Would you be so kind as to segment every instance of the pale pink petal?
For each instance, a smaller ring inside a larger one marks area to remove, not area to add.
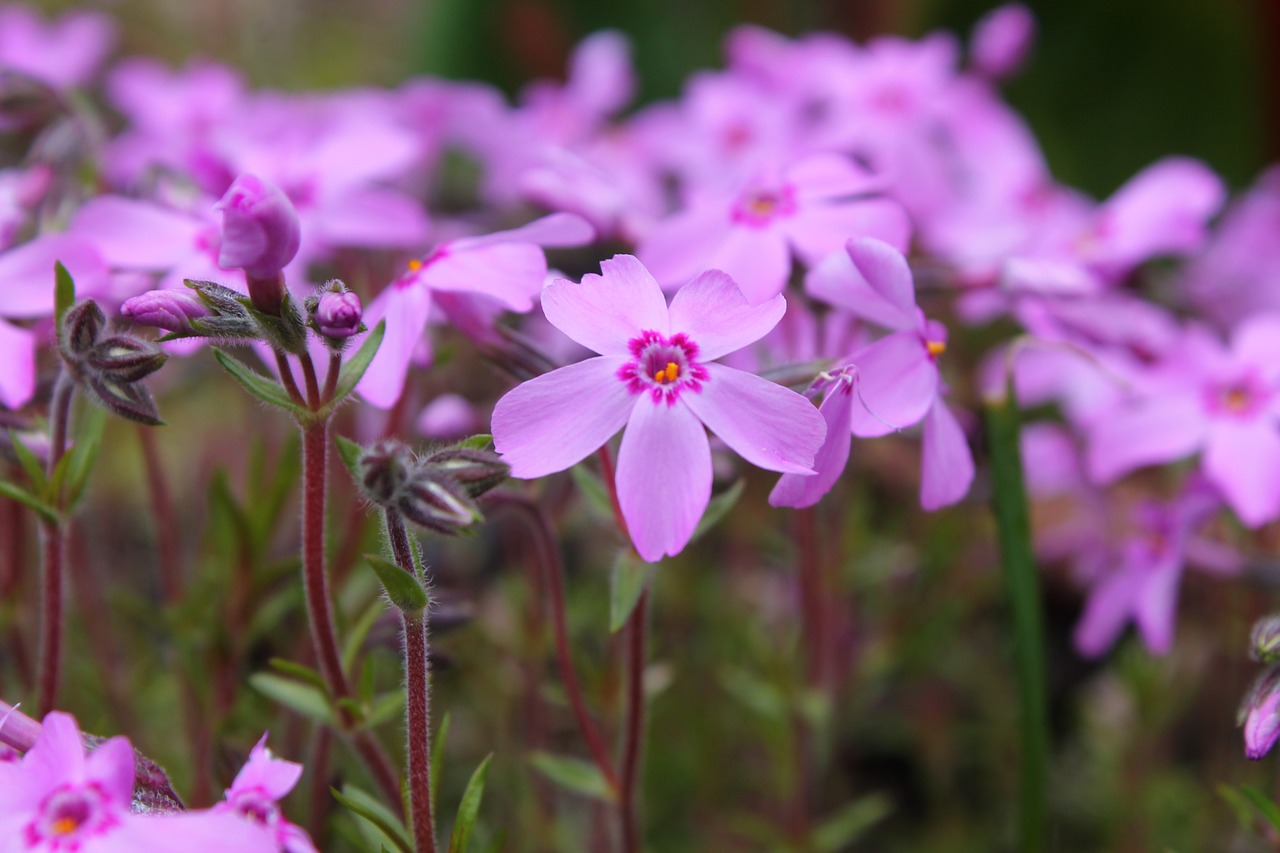
[[[31,399],[34,393],[36,381],[36,353],[38,337],[31,332],[0,320],[0,362],[4,367],[0,371],[0,404],[12,410],[19,409]]]
[[[664,556],[678,554],[688,542],[710,499],[712,470],[709,442],[702,424],[692,411],[680,404],[653,403],[649,396],[641,396],[631,412],[618,454],[616,481],[619,502],[633,542],[639,555],[648,562],[656,562]],[[694,395],[684,394],[682,400]]]
[[[925,419],[923,430],[921,483],[920,499],[922,508],[930,511],[956,503],[967,494],[974,476],[974,459],[964,433],[954,415],[941,399],[936,399]]]
[[[698,360],[711,361],[761,339],[778,324],[787,309],[784,297],[780,294],[758,305],[751,305],[736,282],[721,270],[708,270],[681,288],[673,298],[670,307],[670,319],[672,332],[686,332],[699,349]]]
[[[228,796],[241,790],[258,789],[272,800],[277,801],[285,797],[295,786],[303,771],[303,766],[298,763],[276,758],[266,746],[267,734],[264,734],[251,751],[249,758],[235,778],[228,792]]]
[[[492,297],[511,310],[524,313],[532,309],[534,299],[542,289],[547,275],[547,266],[543,250],[533,243],[498,243],[461,250],[448,249],[441,257],[429,260],[419,275],[419,281],[434,290],[476,293]]]
[[[1094,418],[1088,428],[1087,469],[1091,478],[1097,482],[1106,483],[1140,466],[1169,462],[1192,454],[1205,441],[1208,425],[1199,402],[1187,396],[1160,396],[1117,407]]]
[[[1280,316],[1273,314],[1255,314],[1242,321],[1236,328],[1231,341],[1231,350],[1239,362],[1259,368],[1267,377],[1275,378],[1280,371]]]
[[[637,399],[616,373],[626,363],[624,359],[608,356],[593,358],[561,368],[519,385],[500,399],[495,406],[491,424],[495,447],[511,467],[512,477],[532,479],[569,468],[596,450],[625,425]]]
[[[115,799],[116,803],[125,804],[131,802],[135,778],[135,760],[133,747],[125,737],[117,736],[109,739],[93,749],[88,755],[85,764],[85,780],[99,782],[105,792]]]
[[[198,251],[197,238],[203,230],[217,231],[213,224],[148,202],[117,196],[100,196],[89,201],[75,213],[69,225],[69,233],[90,241],[99,251],[106,262],[113,267],[162,270],[168,269]]]
[[[635,88],[635,75],[632,67],[630,42],[624,34],[615,30],[603,30],[588,36],[576,47],[570,59],[567,88],[578,108],[602,115],[609,114],[625,105]]]
[[[886,199],[871,199],[844,203],[815,205],[800,208],[794,216],[780,221],[779,226],[786,235],[800,258],[810,266],[818,263],[829,254],[842,248],[849,239],[872,238],[888,244],[900,252],[906,251],[910,241],[910,222],[905,210],[898,202]]]
[[[634,256],[616,255],[601,263],[602,275],[587,274],[578,282],[561,279],[546,286],[542,292],[541,303],[547,319],[570,338],[596,352],[606,355],[625,355],[629,353],[629,341],[642,331],[650,330],[665,335],[669,334],[669,319],[666,301],[656,281]]]
[[[1163,564],[1147,567],[1147,575],[1135,603],[1134,618],[1144,643],[1153,654],[1161,655],[1169,653],[1173,642],[1177,600],[1181,577],[1181,564]]]
[[[428,237],[430,226],[426,212],[418,201],[400,191],[378,188],[354,189],[310,212],[303,232],[305,240],[318,241],[328,246],[387,247],[411,247],[421,245]]]
[[[469,249],[497,243],[529,243],[545,247],[568,247],[585,245],[595,239],[595,230],[587,220],[577,214],[560,212],[546,216],[514,229],[451,241],[450,246]]]
[[[731,225],[728,202],[692,207],[679,212],[657,223],[637,244],[636,254],[664,288],[670,289],[683,284],[700,272],[709,268],[725,268],[719,264],[707,262],[719,246],[730,238]]]
[[[401,287],[393,283],[370,303],[364,314],[364,321],[372,330],[381,319],[386,319],[384,339],[356,390],[368,404],[385,409],[394,405],[402,393],[414,352],[425,331],[431,305],[430,290],[416,286]]]
[[[851,449],[850,422],[851,409],[854,404],[852,384],[841,382],[828,391],[819,410],[826,424],[826,436],[814,459],[813,467],[816,473],[812,475],[784,473],[768,497],[771,506],[802,508],[815,505],[832,487],[845,469]]]
[[[736,281],[750,304],[757,305],[776,297],[785,287],[790,276],[791,264],[790,253],[784,236],[775,228],[756,228],[745,226],[734,226],[706,256],[702,268],[723,270]]]
[[[1204,471],[1242,521],[1249,527],[1255,527],[1275,519],[1280,512],[1280,437],[1271,423],[1266,421],[1217,420],[1211,425],[1202,461]]]
[[[103,836],[100,844],[85,848],[85,853],[172,853],[176,850],[203,853],[279,853],[279,845],[274,832],[268,827],[241,817],[231,812],[197,811],[162,815],[121,814],[121,823],[108,834]]]
[[[1107,651],[1118,638],[1132,612],[1134,603],[1140,595],[1143,578],[1141,572],[1125,567],[1107,576],[1097,583],[1090,592],[1084,611],[1074,633],[1074,645],[1086,657],[1098,657]]]
[[[883,188],[885,184],[884,178],[872,174],[847,157],[829,152],[807,157],[784,170],[783,174],[785,182],[795,187],[797,200],[805,202],[865,194]]]
[[[760,377],[719,364],[706,364],[709,377],[698,393],[682,393],[680,399],[727,445],[750,463],[767,470],[795,473],[812,473],[814,457],[822,445],[826,429],[822,414],[804,396]]]
[[[885,242],[871,238],[848,240],[845,250],[831,254],[808,274],[805,281],[806,289],[812,296],[875,323],[897,330],[913,329],[919,324],[912,275],[906,260],[902,253]]]
[[[869,346],[850,358],[850,363],[857,367],[856,398],[851,417],[853,434],[863,437],[881,436],[917,423],[926,415],[937,394],[938,378],[937,366],[928,356],[919,333],[912,330],[892,334]]]
[[[78,723],[70,714],[55,711],[49,713],[43,718],[41,732],[36,744],[27,752],[22,761],[24,773],[30,785],[44,791],[67,780],[81,781],[84,777],[85,751]]]
[[[0,316],[21,319],[50,316],[54,311],[55,263],[61,261],[75,279],[78,297],[90,297],[104,292],[109,286],[109,277],[106,265],[97,249],[84,239],[60,234],[43,236],[0,254]]]
[[[1100,279],[1077,261],[1039,258],[1014,257],[1007,260],[1001,269],[1000,286],[1007,291],[1063,296],[1084,296],[1098,293],[1104,285]]]

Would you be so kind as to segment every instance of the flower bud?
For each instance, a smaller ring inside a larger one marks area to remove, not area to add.
[[[1026,6],[1016,3],[1000,7],[986,14],[977,24],[973,33],[971,45],[971,61],[974,68],[982,75],[993,80],[1003,79],[1015,73],[1023,63],[1030,48],[1035,32],[1035,18]]]
[[[395,507],[407,520],[444,534],[454,534],[482,519],[474,503],[461,486],[447,478],[430,476],[424,469],[411,479],[405,492]]]
[[[94,300],[85,300],[74,305],[66,311],[62,318],[59,338],[63,358],[69,361],[76,361],[94,346],[105,323],[105,316]]]
[[[242,268],[245,272],[253,305],[265,314],[278,315],[285,296],[285,289],[281,271],[296,256],[300,243],[300,229],[298,215],[291,201],[277,186],[246,172],[238,177],[215,206],[223,214],[223,226],[218,264],[224,269]]]
[[[125,301],[121,306],[121,314],[139,325],[150,326],[177,333],[197,333],[190,321],[210,316],[210,309],[194,294],[185,290],[153,290]]]
[[[321,334],[331,338],[347,338],[357,333],[360,329],[362,316],[362,304],[357,294],[349,291],[324,293],[319,299],[315,312],[315,323]]]
[[[1243,724],[1246,757],[1252,760],[1260,760],[1269,752],[1280,737],[1280,678],[1277,669],[1273,668],[1259,678],[1241,707],[1239,724]]]
[[[435,474],[446,477],[459,485],[472,498],[478,497],[498,485],[508,477],[510,468],[495,452],[463,447],[456,447],[437,452],[423,460],[421,464]]]
[[[138,381],[159,369],[169,357],[155,344],[125,335],[114,335],[98,342],[86,355],[89,366],[118,382],[130,383]]]
[[[407,447],[398,441],[384,440],[363,451],[358,460],[359,479],[366,496],[373,502],[382,506],[391,506],[403,491],[408,481],[412,464],[411,453]]]

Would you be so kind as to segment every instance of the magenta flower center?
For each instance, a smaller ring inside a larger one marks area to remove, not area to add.
[[[230,800],[231,810],[238,815],[252,822],[265,827],[273,827],[277,825],[281,818],[279,807],[272,799],[264,794],[257,788],[237,792]]]
[[[757,228],[765,227],[775,219],[792,215],[797,211],[794,188],[786,185],[780,189],[764,188],[753,188],[742,194],[734,205],[731,216],[733,222]]]
[[[107,795],[95,782],[83,787],[64,786],[51,793],[46,799],[38,815],[25,829],[26,842],[31,848],[44,843],[49,851],[77,851],[87,838],[100,834],[116,825],[117,821],[110,811]]]
[[[1212,385],[1206,391],[1206,407],[1211,414],[1241,419],[1250,419],[1256,416],[1273,394],[1252,371],[1237,379]]]
[[[702,383],[710,379],[707,370],[697,361],[698,347],[682,332],[669,338],[655,331],[645,331],[630,340],[628,345],[633,359],[619,368],[617,375],[633,394],[648,392],[655,404],[663,401],[672,406],[681,392],[687,390],[691,393],[700,393]]]

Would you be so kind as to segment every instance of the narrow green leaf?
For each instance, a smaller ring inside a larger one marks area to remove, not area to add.
[[[811,838],[813,849],[819,853],[834,853],[848,849],[872,827],[890,814],[892,807],[890,800],[882,795],[875,794],[861,798],[822,822],[813,832]]]
[[[595,764],[576,758],[555,755],[542,751],[531,753],[529,759],[533,766],[555,783],[567,789],[586,796],[610,802],[615,801],[615,796],[607,781]]]
[[[457,445],[459,448],[466,449],[485,450],[493,447],[493,438],[491,434],[476,434],[464,440]]]
[[[6,497],[20,503],[39,514],[44,520],[56,524],[59,520],[59,514],[56,509],[21,487],[7,481],[0,480],[0,496]]]
[[[384,603],[378,599],[371,602],[361,614],[356,622],[347,633],[341,657],[344,669],[348,671],[352,670],[356,659],[369,633],[377,620],[386,609]]]
[[[1019,725],[1021,737],[1021,779],[1019,785],[1019,850],[1030,853],[1046,850],[1048,835],[1046,824],[1049,753],[1047,686],[1042,607],[1037,566],[1032,548],[1029,513],[1021,460],[1020,429],[1021,417],[1010,381],[1004,399],[987,401],[985,416],[992,474],[992,495],[1004,580],[1010,605],[1015,663],[1019,697]]]
[[[450,728],[451,716],[447,711],[443,717],[431,744],[430,765],[430,782],[432,813],[437,814],[436,806],[437,796],[445,746]]]
[[[249,393],[268,404],[284,409],[300,417],[309,417],[310,413],[303,408],[293,403],[285,389],[277,382],[258,373],[239,360],[220,349],[214,348],[214,355],[221,366]]]
[[[643,561],[628,548],[620,551],[612,567],[610,594],[610,631],[616,633],[625,625],[636,605],[642,592],[647,589],[654,575],[653,567]]]
[[[369,712],[362,725],[367,728],[374,728],[391,720],[403,717],[406,698],[404,690],[395,690],[374,698],[370,704]]]
[[[413,844],[405,826],[394,814],[375,798],[361,790],[346,784],[341,792],[334,788],[330,789],[335,799],[349,810],[381,831],[404,853],[413,853]]]
[[[15,454],[35,493],[45,494],[47,485],[47,479],[44,465],[32,450],[28,448],[19,435],[14,429],[9,428],[9,437]]]
[[[76,298],[74,281],[69,272],[59,260],[55,265],[55,317],[60,326],[64,314],[75,302]]]
[[[305,716],[334,727],[338,721],[326,694],[310,684],[266,673],[259,672],[249,676],[250,685],[264,695]]]
[[[720,685],[745,706],[759,714],[764,718],[776,722],[784,722],[790,719],[790,707],[785,695],[779,688],[748,671],[739,667],[724,667],[719,674]]]
[[[575,485],[592,512],[601,519],[612,520],[614,515],[611,501],[606,486],[598,476],[585,464],[579,464],[570,469],[570,473]]]
[[[1280,807],[1272,800],[1255,787],[1250,785],[1240,785],[1238,789],[1247,801],[1261,817],[1275,829],[1280,831]]]
[[[336,439],[338,455],[352,477],[358,482],[360,477],[359,468],[359,458],[364,449],[361,445],[339,434]]]
[[[89,475],[100,450],[105,429],[106,411],[97,406],[84,408],[78,427],[76,440],[69,452],[60,462],[50,489],[54,495],[62,495],[61,505],[71,509],[77,504],[87,483]]]
[[[317,670],[299,663],[278,657],[272,657],[267,664],[276,671],[293,679],[311,684],[323,693],[327,691],[327,687],[321,674]]]
[[[736,504],[745,490],[745,480],[740,478],[725,491],[711,499],[691,538],[691,542],[695,541],[704,535],[723,519]]]
[[[376,354],[385,334],[386,323],[384,319],[371,331],[351,358],[342,365],[336,385],[333,399],[329,405],[337,405],[349,395],[361,379]]]
[[[448,853],[466,853],[469,843],[471,832],[476,821],[484,790],[486,772],[492,757],[491,752],[474,771],[461,799],[450,840]]]
[[[410,614],[420,614],[429,603],[428,593],[414,575],[397,565],[378,556],[367,554],[363,556],[376,573],[392,604],[403,612]]]

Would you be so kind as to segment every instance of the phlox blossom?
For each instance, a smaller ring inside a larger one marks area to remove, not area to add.
[[[717,269],[704,272],[680,288],[668,305],[656,280],[634,256],[620,255],[601,263],[602,275],[585,275],[581,282],[558,280],[544,288],[541,305],[549,321],[575,341],[600,354],[525,382],[497,401],[492,420],[493,441],[515,477],[529,479],[564,470],[585,458],[625,427],[617,462],[616,485],[623,516],[638,554],[650,563],[680,552],[687,543],[711,498],[712,464],[707,427],[750,463],[769,470],[808,475],[825,432],[823,418],[803,396],[759,377],[713,362],[765,336],[781,319],[787,306],[781,294],[752,306],[732,278]]]
[[[278,804],[295,786],[303,771],[302,765],[275,757],[265,744],[268,736],[264,734],[252,750],[249,758],[225,793],[225,800],[214,807],[214,813],[233,813],[250,824],[263,827],[273,836],[283,853],[317,853],[316,849],[305,831],[284,818]]]

